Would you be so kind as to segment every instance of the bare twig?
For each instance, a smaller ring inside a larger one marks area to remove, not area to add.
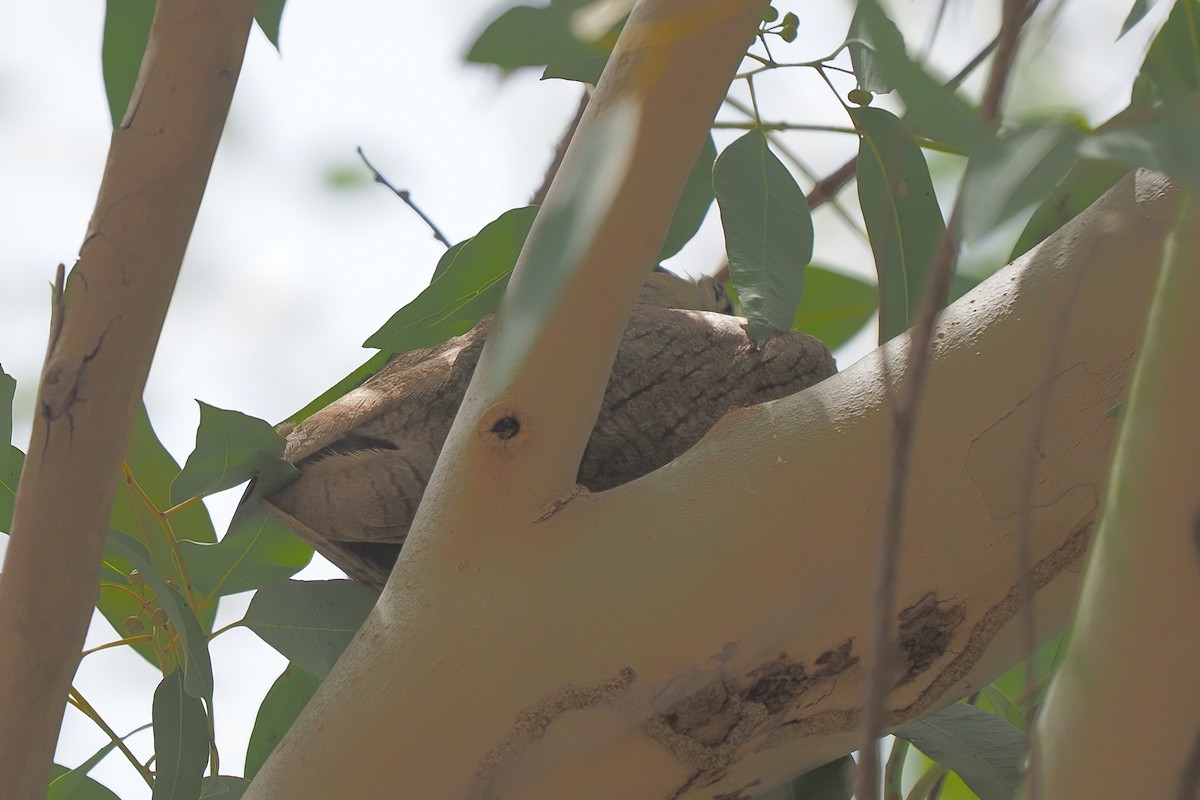
[[[397,189],[366,157],[362,147],[358,146],[355,150],[363,162],[371,172],[375,181],[381,184],[390,190],[415,212],[430,229],[436,239],[448,248],[452,246],[450,242],[432,220],[415,203],[412,199],[409,191]]]
[[[893,381],[893,430],[887,482],[882,510],[882,528],[878,557],[875,606],[866,654],[867,689],[864,703],[862,741],[855,795],[860,800],[874,800],[878,796],[879,768],[877,743],[885,724],[885,704],[893,670],[891,662],[895,592],[901,547],[906,490],[909,481],[912,444],[932,353],[931,346],[938,316],[945,303],[958,256],[962,194],[961,190],[935,255],[927,287],[910,338],[907,369],[899,386]],[[996,38],[997,55],[993,62],[980,113],[985,124],[996,120],[1012,66],[1018,39],[1031,7],[1029,0],[1005,0],[1001,29]]]
[[[574,136],[589,102],[590,96],[589,90],[585,88],[582,93],[576,112],[561,136],[556,146],[553,159],[546,171],[541,184],[531,197],[529,201],[530,205],[541,205],[544,201],[551,184],[558,171],[568,147]]]

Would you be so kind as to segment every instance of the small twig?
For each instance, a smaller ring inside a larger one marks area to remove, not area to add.
[[[815,184],[808,196],[809,205],[812,210],[834,198],[837,193],[856,175],[857,156],[848,160],[839,168]],[[953,77],[946,84],[946,88],[955,89],[961,85],[970,74],[974,72],[999,45],[1000,37],[998,34],[986,45]],[[1031,6],[1030,14],[1036,5],[1035,1]]]
[[[568,147],[582,119],[589,102],[590,94],[586,87],[582,93],[576,112],[561,136],[555,148],[554,156],[550,165],[545,173],[541,184],[531,197],[528,204],[540,206],[544,201],[547,193],[560,167]]]
[[[430,229],[436,239],[448,248],[452,246],[450,242],[436,225],[415,203],[411,198],[409,191],[397,189],[389,180],[385,178],[367,158],[361,145],[355,150],[363,162],[373,175],[374,181],[383,185],[390,190],[415,212]]]
[[[124,742],[74,686],[71,686],[68,693],[68,701],[82,713],[94,722],[109,738],[111,743],[123,753],[134,768],[148,785],[153,788],[153,777],[148,768],[142,765]]]
[[[885,706],[891,674],[892,626],[905,503],[915,429],[932,354],[931,347],[937,319],[946,301],[959,252],[962,194],[960,190],[934,257],[927,288],[910,335],[907,369],[899,386],[889,377],[888,382],[893,388],[893,431],[882,515],[881,541],[877,553],[877,583],[866,657],[867,690],[864,702],[862,740],[855,796],[861,800],[874,800],[878,795],[878,741],[885,724]],[[989,125],[997,119],[1019,36],[1033,4],[1027,0],[1005,0],[1001,29],[996,38],[998,55],[993,61],[981,111],[982,122]]]

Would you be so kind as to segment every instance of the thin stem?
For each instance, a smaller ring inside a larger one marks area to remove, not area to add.
[[[380,173],[368,159],[360,145],[355,149],[360,158],[371,172],[375,181],[383,185],[390,190],[416,213],[420,218],[430,229],[436,239],[448,248],[452,246],[450,242],[436,225],[415,203],[411,198],[409,190],[399,190]]]
[[[892,748],[887,761],[884,774],[884,800],[903,800],[903,775],[904,767],[911,745],[907,740],[893,737]]]
[[[147,633],[127,637],[81,651],[81,659],[87,656],[104,650],[127,645],[131,645],[143,642],[153,642],[153,635]]]
[[[199,606],[193,592],[192,585],[170,521],[142,488],[132,473],[127,462],[122,462],[122,468],[127,484],[140,498],[148,509],[153,513],[170,548],[173,560],[183,584],[181,589],[188,604],[194,610],[198,610]]]
[[[104,720],[90,703],[89,704],[76,687],[72,685],[69,689],[67,700],[92,721],[108,736],[110,740],[125,756],[149,787],[153,788],[153,777],[148,768],[141,764],[124,742]]]

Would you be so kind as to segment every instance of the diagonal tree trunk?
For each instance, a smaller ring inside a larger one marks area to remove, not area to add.
[[[39,388],[30,447],[21,476],[0,593],[0,769],[6,798],[44,798],[65,701],[95,603],[101,556],[122,459],[168,305],[239,74],[255,5],[251,0],[211,3],[188,0],[160,1],[142,67],[124,120],[113,136],[96,207],[77,262],[55,297],[50,341]]]

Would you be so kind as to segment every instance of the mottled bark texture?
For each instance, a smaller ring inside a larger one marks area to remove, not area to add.
[[[488,317],[467,333],[438,346],[397,356],[376,376],[290,431],[285,458],[299,466],[302,476],[271,498],[269,505],[282,520],[352,578],[379,589],[385,583],[406,536],[436,460],[466,390],[491,323]],[[628,482],[670,462],[702,438],[729,409],[753,405],[797,392],[836,372],[833,358],[823,343],[802,333],[777,334],[759,351],[752,346],[741,318],[714,313],[637,305],[624,335],[598,418],[576,478],[587,490],[600,491]]]

